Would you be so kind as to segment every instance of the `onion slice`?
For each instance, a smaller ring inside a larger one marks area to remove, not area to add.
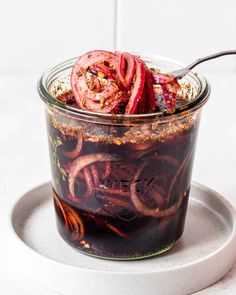
[[[139,56],[134,55],[127,52],[122,52],[118,51],[114,53],[103,50],[95,50],[89,52],[78,58],[73,67],[70,78],[71,87],[74,98],[79,108],[91,111],[103,113],[140,114],[146,114],[155,112],[158,108],[155,85],[158,84],[161,86],[167,110],[171,110],[175,109],[178,90],[180,86],[177,79],[173,76],[159,73],[153,69],[149,69]]]
[[[118,189],[111,188],[99,187],[94,189],[96,190],[94,191],[103,193],[107,194],[106,193],[110,195],[115,195],[123,197],[129,197],[130,193],[129,191],[125,191],[117,188]]]
[[[151,113],[154,111],[156,104],[156,95],[154,89],[154,78],[151,71],[147,70],[146,69],[145,78],[145,86],[147,94],[146,95],[146,106],[144,112],[147,113]]]
[[[165,75],[158,73],[157,73],[154,71],[152,71],[153,77],[154,75],[154,80],[156,84],[163,84],[170,83],[176,80],[176,78],[172,76]]]
[[[72,239],[75,240],[79,240],[83,239],[85,232],[85,230],[84,225],[82,220],[79,216],[76,211],[67,204],[60,200],[59,199],[54,191],[53,192],[53,196],[55,200],[57,205],[60,209],[63,215],[64,220],[66,229],[70,228],[72,231]]]
[[[115,71],[117,66],[116,61],[116,56],[112,52],[100,50],[97,50],[86,53],[77,60],[72,69],[70,80],[72,92],[79,107],[86,110],[86,106],[84,102],[89,99],[101,101],[109,97],[117,91],[117,87],[112,83],[106,86],[104,86],[104,90],[102,92],[100,87],[96,87],[96,92],[91,90],[87,82],[87,74],[90,69],[90,67],[98,70],[104,71],[111,76],[112,75],[111,70]],[[108,63],[110,67],[110,70],[103,64],[104,62]],[[94,109],[90,109],[96,111],[102,111],[99,109]]]
[[[98,172],[95,165],[96,164],[92,164],[91,167],[91,171],[93,178],[94,186],[97,188],[99,185],[99,177]]]
[[[105,164],[105,171],[103,175],[101,176],[102,180],[105,180],[110,176],[111,172],[111,163],[108,161],[106,161]]]
[[[100,153],[96,153],[94,154],[90,154],[82,156],[79,157],[75,159],[71,166],[68,178],[68,183],[69,191],[72,196],[75,196],[75,182],[78,172],[85,168],[85,167],[90,165],[96,162],[101,161],[99,162],[113,161],[117,161],[121,158],[119,156],[115,154]]]
[[[125,112],[127,114],[134,114],[136,110],[137,105],[140,99],[143,92],[144,85],[145,81],[145,65],[140,59],[136,57],[135,60],[136,67],[135,74],[135,79],[133,89],[132,88],[131,93]]]
[[[164,75],[159,73],[154,72],[156,71],[151,71],[155,83],[160,85],[162,89],[163,95],[166,105],[167,110],[175,109],[176,105],[177,94],[181,87],[177,79],[173,76]]]
[[[117,235],[123,238],[128,239],[130,238],[122,231],[120,229],[109,223],[106,223],[106,227],[108,228]]]
[[[82,170],[84,170],[85,181],[86,181],[88,191],[90,192],[93,191],[94,184],[93,181],[91,173],[89,167],[86,167]]]
[[[85,95],[87,99],[90,99],[95,101],[99,101],[104,98],[105,99],[109,97],[116,92],[117,92],[117,87],[113,84],[109,82],[108,81],[109,85],[106,85],[104,90],[100,92],[95,92],[92,90],[90,90],[88,84],[87,86],[86,76],[84,72],[83,75],[78,78],[78,82],[77,82],[79,86],[76,87],[78,87],[78,91],[77,91],[81,98]],[[80,101],[81,104],[81,99]]]
[[[191,150],[187,155],[182,162],[173,178],[169,187],[169,189],[167,195],[167,203],[168,205],[173,189],[175,184],[179,176],[184,172],[187,167],[187,166],[193,155],[195,149],[196,143]]]
[[[125,72],[125,63],[124,54],[123,56],[122,52],[118,51],[116,53],[118,66],[117,70],[118,76],[121,82],[125,81],[124,80]]]
[[[78,157],[82,149],[83,143],[83,139],[82,134],[79,134],[78,137],[76,146],[73,150],[69,151],[63,151],[62,153],[65,157],[70,158],[74,158]]]
[[[64,204],[65,210],[66,208],[67,214],[68,222],[72,231],[72,239],[75,240],[82,240],[84,236],[85,230],[84,225],[82,220],[79,216],[76,211],[67,204]]]
[[[61,211],[61,212],[63,216],[66,229],[70,228],[69,227],[69,226],[66,213],[63,207],[62,203],[59,199],[53,189],[53,197],[56,203],[56,204]]]
[[[166,209],[162,210],[159,207],[155,208],[151,208],[147,206],[141,201],[140,200],[137,194],[137,190],[136,189],[139,177],[142,171],[146,166],[149,163],[145,162],[144,162],[138,170],[135,176],[134,177],[130,187],[131,195],[131,199],[133,203],[133,204],[139,212],[146,216],[149,216],[158,218],[167,216],[175,212],[180,206],[184,197],[184,195],[179,197],[177,201],[173,205]],[[160,191],[156,193],[157,195],[153,198],[157,197],[163,200],[164,198]]]
[[[117,71],[119,79],[125,88],[129,89],[135,72],[135,61],[134,56],[133,56],[127,52],[117,52],[118,67],[118,71]],[[125,71],[125,63],[126,65],[126,74]]]

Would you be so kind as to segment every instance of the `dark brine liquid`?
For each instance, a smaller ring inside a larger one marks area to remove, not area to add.
[[[163,141],[148,140],[141,143],[103,142],[94,142],[84,139],[82,133],[75,136],[63,134],[48,122],[51,161],[53,176],[53,194],[59,232],[65,241],[79,250],[100,257],[123,259],[132,259],[154,255],[163,252],[171,247],[180,237],[183,231],[190,187],[192,167],[197,131],[197,124]]]

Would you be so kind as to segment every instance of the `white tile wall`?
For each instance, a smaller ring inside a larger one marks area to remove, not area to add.
[[[0,0],[1,5],[0,30],[0,73],[11,72],[33,72],[40,73],[49,67],[68,58],[76,56],[83,52],[96,48],[104,48],[113,49],[114,41],[114,31],[115,9],[114,0],[103,0],[99,1],[93,0],[19,0]]]
[[[117,47],[132,50],[163,55],[188,63],[196,58],[225,49],[236,49],[236,0],[197,0],[199,1],[183,0],[118,0],[118,17],[117,22],[118,34]],[[236,68],[236,57],[231,56],[200,66],[202,70],[234,71]]]
[[[65,59],[78,55],[83,52],[96,48],[113,49],[117,48],[122,49],[139,51],[147,53],[155,53],[171,57],[187,63],[200,56],[224,49],[231,48],[236,48],[236,0],[201,0],[195,1],[185,0],[69,0],[0,0],[1,6],[0,29],[0,73],[40,73],[47,68]],[[203,70],[212,70],[232,72],[236,70],[236,58],[231,56],[200,66]]]

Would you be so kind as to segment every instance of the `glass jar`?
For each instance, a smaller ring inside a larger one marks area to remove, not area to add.
[[[39,94],[45,103],[52,174],[53,199],[55,207],[58,230],[62,238],[69,244],[81,252],[94,256],[112,259],[124,260],[139,259],[156,255],[164,252],[171,248],[180,238],[183,232],[191,182],[191,177],[201,111],[210,94],[210,87],[206,79],[193,73],[188,74],[180,82],[185,85],[183,95],[188,95],[188,102],[171,113],[165,112],[136,115],[116,115],[96,113],[72,107],[56,99],[55,93],[59,94],[70,87],[69,78],[72,66],[77,59],[73,59],[60,64],[42,76],[38,86]],[[164,58],[159,58],[152,56],[141,56],[147,65],[159,69],[163,72],[167,72],[179,68],[179,64]]]

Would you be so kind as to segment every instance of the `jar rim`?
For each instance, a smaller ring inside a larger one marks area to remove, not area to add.
[[[193,100],[182,106],[170,112],[166,111],[160,111],[152,113],[146,114],[109,114],[105,113],[95,112],[74,107],[60,101],[53,96],[48,89],[48,82],[50,78],[57,74],[61,71],[71,68],[75,62],[79,57],[75,57],[62,62],[53,67],[42,74],[38,82],[37,88],[39,94],[41,98],[44,102],[61,110],[63,110],[75,115],[82,115],[88,117],[96,117],[101,119],[105,119],[123,121],[127,120],[132,121],[150,119],[166,118],[179,116],[179,115],[190,111],[192,112],[202,107],[206,102],[210,94],[211,88],[209,83],[207,79],[202,75],[197,72],[190,71],[186,76],[194,78],[198,83],[200,87],[200,90],[197,96]],[[175,60],[165,57],[159,55],[149,54],[141,54],[136,52],[135,54],[141,55],[141,58],[146,62],[156,62],[154,63],[162,62],[173,67],[173,70],[186,66],[186,65]]]

